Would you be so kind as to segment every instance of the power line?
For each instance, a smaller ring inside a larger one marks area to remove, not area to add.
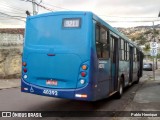
[[[26,17],[18,16],[14,16],[1,12],[0,13],[2,15],[7,16],[12,18],[15,19],[25,22],[26,21],[19,18],[24,18]]]
[[[66,10],[70,10],[70,9],[58,6],[53,5],[46,3],[42,2],[43,4],[54,7]]]
[[[26,10],[19,8],[7,3],[7,4],[2,2],[1,5],[1,7],[9,8],[10,11],[11,8],[15,10],[13,11],[16,11],[21,12]]]
[[[102,15],[98,15],[101,16],[114,18],[135,18],[139,19],[148,18],[156,19],[158,17],[136,17],[130,16],[132,17],[122,16],[112,16]]]
[[[19,16],[14,16],[1,12],[0,13],[1,14],[13,17],[25,18],[27,17]]]
[[[39,4],[41,3],[34,2],[31,0],[22,0],[20,1],[30,2],[35,4],[40,7],[49,11],[52,11],[53,13],[53,9],[48,8],[42,5]]]
[[[19,5],[19,3],[17,2],[12,1],[12,0],[8,2],[5,1],[7,0],[4,0],[3,4],[7,5],[10,9],[10,5],[13,9],[19,10],[17,11],[19,12],[26,11],[23,6]],[[22,12],[24,13],[26,12]]]
[[[4,13],[15,14],[19,14],[24,15],[25,13],[26,12],[22,13],[21,13],[10,11],[0,10],[0,11]]]
[[[106,20],[103,21],[112,22],[153,22],[154,21],[155,22],[160,20],[151,20],[149,21],[150,20],[146,21],[135,21],[137,20],[131,21],[124,21],[126,20],[122,21],[120,20],[116,21]]]

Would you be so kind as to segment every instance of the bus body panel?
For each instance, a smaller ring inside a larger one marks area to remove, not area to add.
[[[91,92],[92,90],[92,86],[89,84],[82,88],[78,89],[57,89],[47,88],[39,86],[32,84],[29,83],[24,80],[23,79],[22,77],[21,82],[21,87],[22,85],[21,90],[23,92],[30,93],[40,95],[52,97],[62,98],[71,99],[81,100],[90,101],[95,101],[95,99],[93,97],[93,92]],[[83,93],[87,93],[87,98],[82,98],[76,97],[76,94],[81,94]]]
[[[91,60],[90,58],[91,65],[90,63],[91,67],[90,72],[91,76],[90,80],[92,80],[93,92],[92,90],[93,94],[94,101],[97,100],[104,99],[102,98],[107,98],[109,93],[109,88],[110,72],[110,60],[99,60],[97,57],[96,49],[95,45],[96,47],[95,32],[96,26],[97,22],[93,19],[93,23],[92,34],[93,37],[91,41],[92,48],[91,49]]]
[[[89,52],[88,47],[90,47],[90,44],[87,38],[88,37],[87,32],[83,32],[89,30],[85,27],[88,25],[86,18],[87,19],[85,15],[81,13],[81,15],[77,14],[78,15],[61,15],[43,16],[36,18],[28,18],[27,22],[26,33],[27,33],[25,37],[26,41],[24,45],[23,61],[27,63],[27,70],[28,77],[26,81],[33,84],[45,87],[58,88],[76,88],[77,86],[77,82],[79,78],[80,70],[81,65],[85,62],[89,60]],[[62,23],[63,25],[63,19],[65,19],[66,18],[80,18],[82,22],[81,28],[63,28]],[[58,82],[56,86],[50,85],[46,85],[46,80],[54,80]],[[74,42],[75,44],[72,43]]]
[[[99,25],[105,26],[115,37],[116,45],[116,54],[119,54],[118,49],[119,41],[118,43],[119,37],[124,38],[128,43],[133,44],[126,37],[114,29],[108,24],[92,13],[88,12],[54,12],[56,13],[51,13],[28,17],[26,25],[25,38],[22,62],[26,62],[28,64],[26,66],[22,66],[21,91],[23,92],[41,95],[53,97],[64,98],[79,100],[94,101],[109,97],[111,93],[117,91],[118,87],[118,82],[119,77],[123,74],[125,75],[125,84],[129,83],[129,77],[128,79],[129,69],[129,62],[119,61],[119,57],[115,55],[116,61],[112,62],[111,58],[104,60],[98,59],[97,55],[96,46],[95,30],[97,22],[101,24]],[[65,28],[63,25],[63,20],[66,19],[80,19],[81,23],[79,28]],[[87,65],[87,70],[83,70],[81,65]],[[84,77],[81,76],[81,72],[86,72],[86,76]],[[80,80],[85,79],[85,84],[81,84]],[[51,81],[52,84],[47,84],[47,81]],[[25,68],[27,68],[27,72],[23,72]],[[134,68],[135,72],[138,70]],[[142,72],[139,73],[142,75]]]
[[[28,68],[29,79],[27,81],[30,83],[45,87],[56,88],[76,88],[77,83],[78,82],[74,80],[77,80],[79,73],[80,66],[82,62],[79,56],[78,56],[74,54],[57,54],[54,56],[48,56],[47,53],[41,54],[43,53],[32,53],[28,55],[28,59],[25,60],[28,61],[29,61]],[[54,80],[58,82],[56,86],[50,85],[46,85],[46,80],[50,80],[50,79]],[[38,57],[38,61],[37,59]],[[65,57],[65,61],[64,59]]]
[[[67,13],[61,14],[61,11],[59,14],[55,13],[56,14],[40,15],[36,17],[31,17],[27,19],[25,39],[24,45],[23,56],[22,61],[27,63],[27,66],[22,66],[22,69],[27,68],[27,73],[25,73],[22,70],[22,82],[21,88],[22,92],[28,92],[34,94],[64,98],[84,100],[88,100],[90,101],[94,100],[93,95],[94,91],[91,89],[93,88],[92,83],[90,71],[91,71],[90,66],[90,55],[91,51],[87,48],[91,48],[92,32],[92,14],[88,12],[89,13],[83,12],[78,12],[74,14]],[[63,19],[67,18],[81,18],[81,24],[80,28],[63,28]],[[86,70],[87,76],[84,78],[80,75],[84,70],[81,68],[83,64],[87,65],[88,69]],[[50,85],[46,84],[46,80],[53,80],[58,82],[57,85]],[[76,94],[86,94],[88,98],[82,98],[76,97]],[[79,81],[81,79],[85,79],[85,84],[81,85]],[[27,74],[27,79],[23,77]]]

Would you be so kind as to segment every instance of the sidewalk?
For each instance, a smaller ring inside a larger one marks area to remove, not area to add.
[[[20,79],[0,79],[0,89],[4,89],[16,87],[20,87]]]
[[[138,114],[138,111],[150,111],[148,112],[154,111],[160,111],[160,69],[159,69],[155,71],[155,73],[156,77],[154,81],[153,78],[153,72],[149,71],[144,71],[144,76],[141,78],[140,83],[142,83],[142,85],[137,91],[132,102],[126,107],[124,111],[136,111]],[[126,117],[117,117],[117,119],[115,120],[159,120],[160,118],[158,117]],[[159,114],[158,112],[156,113]]]

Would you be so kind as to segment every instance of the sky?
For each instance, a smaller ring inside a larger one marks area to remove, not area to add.
[[[160,24],[160,18],[158,18],[158,14],[160,10],[160,0],[36,0],[37,3],[50,10],[45,10],[44,8],[38,7],[38,14],[49,12],[64,11],[91,11],[107,22],[114,27],[129,27],[145,25],[153,25],[152,21],[155,21],[155,24]],[[31,0],[20,0],[0,0],[0,28],[13,28],[11,27],[17,28],[21,28],[25,27],[25,18],[26,16],[25,11],[27,10],[33,13],[32,4],[32,3],[28,1],[33,1]]]

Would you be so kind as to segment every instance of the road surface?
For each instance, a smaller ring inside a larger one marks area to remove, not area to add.
[[[144,77],[141,79],[139,84],[134,84],[130,87],[126,88],[124,93],[121,99],[116,99],[113,97],[108,98],[100,101],[94,102],[77,101],[64,99],[55,98],[40,96],[26,93],[22,93],[20,92],[20,88],[16,88],[4,89],[0,90],[0,111],[78,111],[76,112],[83,111],[124,111],[127,107],[133,100],[136,93],[148,79],[152,74],[152,72],[147,72],[144,72]],[[62,117],[55,117],[56,120],[59,120],[68,119],[70,118]],[[89,119],[84,117],[82,118],[75,118],[77,119],[84,119],[88,120]],[[106,120],[106,118],[105,117],[101,117],[102,120]],[[99,118],[94,117],[94,119],[96,119],[98,120]],[[40,118],[43,119],[49,119],[47,118]],[[90,119],[93,119],[91,116]],[[13,118],[16,119],[18,118]],[[109,118],[112,119],[114,118]]]

